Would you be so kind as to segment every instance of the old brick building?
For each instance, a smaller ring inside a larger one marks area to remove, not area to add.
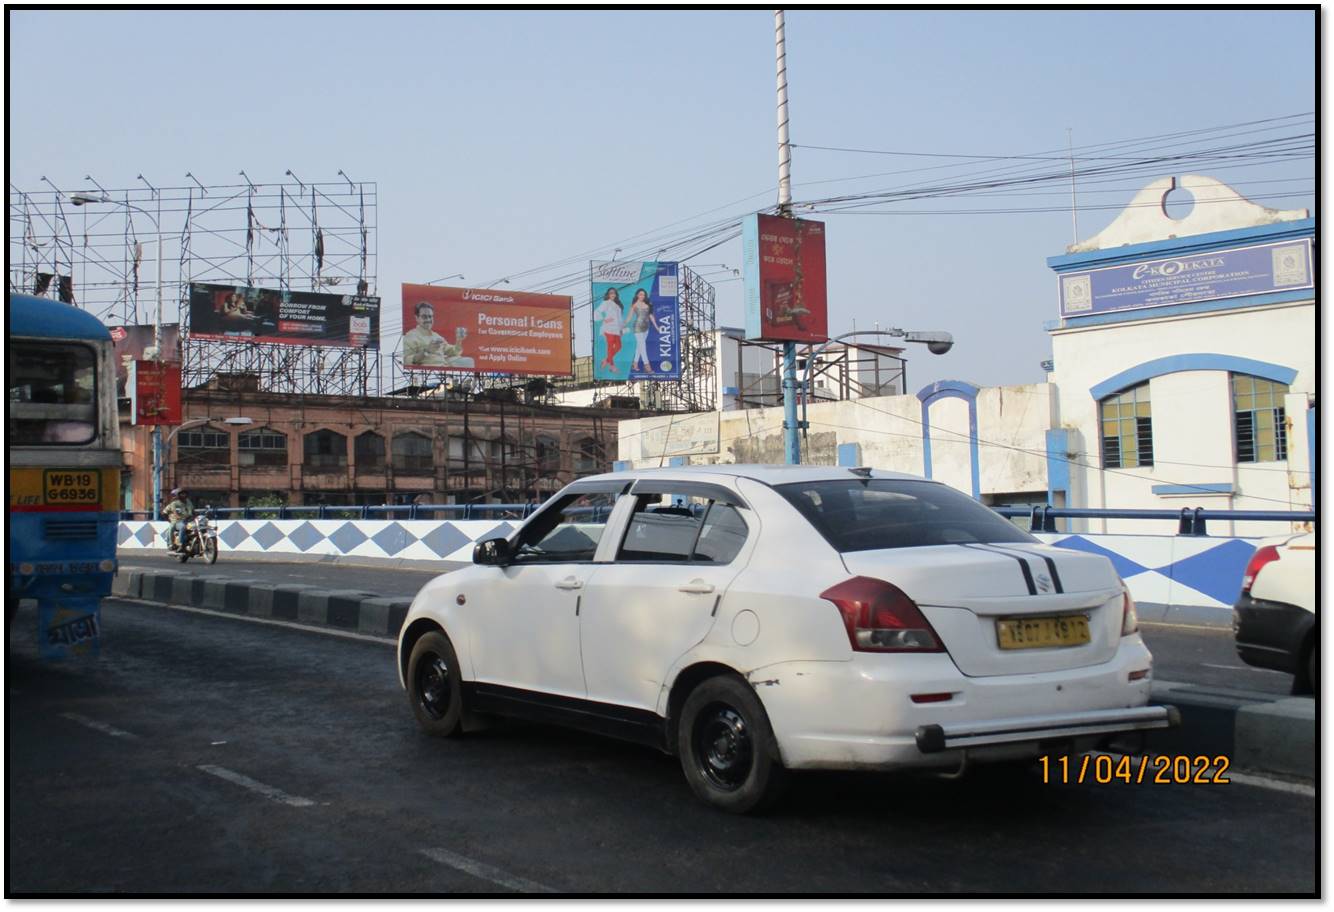
[[[576,477],[610,470],[617,448],[617,420],[643,416],[638,409],[582,408],[523,402],[521,392],[508,391],[481,398],[475,396],[367,397],[274,394],[231,378],[231,382],[184,392],[183,421],[164,450],[163,493],[184,483],[197,501],[217,506],[244,506],[253,501],[292,505],[498,502],[511,503],[541,500]],[[149,427],[122,426],[126,465],[125,510],[149,510],[152,498],[152,445]],[[226,423],[237,418],[250,418],[246,425]]]

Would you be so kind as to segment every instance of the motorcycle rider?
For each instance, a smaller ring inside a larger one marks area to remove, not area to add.
[[[186,521],[193,516],[194,508],[187,489],[179,487],[172,489],[171,494],[173,498],[164,509],[164,514],[172,524],[168,546],[169,551],[176,552],[183,546],[186,527]]]

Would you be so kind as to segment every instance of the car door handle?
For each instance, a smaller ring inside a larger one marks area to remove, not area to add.
[[[708,594],[715,591],[714,585],[700,580],[694,580],[677,588],[684,593],[699,594]]]
[[[583,584],[582,580],[572,576],[561,580],[555,583],[556,588],[567,590],[574,590],[582,588]]]

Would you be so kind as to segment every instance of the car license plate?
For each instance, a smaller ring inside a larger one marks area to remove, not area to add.
[[[70,470],[66,469],[54,470],[48,469],[43,472],[43,491],[44,503],[49,505],[82,506],[99,507],[101,500],[101,472],[94,470]]]
[[[1091,642],[1087,614],[997,619],[998,643],[1001,649],[1023,649],[1082,645]]]

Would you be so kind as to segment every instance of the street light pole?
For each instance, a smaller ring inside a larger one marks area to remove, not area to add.
[[[163,309],[163,286],[162,273],[163,251],[163,236],[159,219],[147,210],[125,201],[116,200],[108,196],[95,196],[77,193],[70,196],[72,204],[78,206],[93,203],[108,203],[141,213],[153,223],[157,237],[157,272],[156,305],[154,324],[154,360],[160,365],[162,361],[162,350],[161,329]],[[153,477],[153,520],[157,519],[161,512],[161,479],[163,452],[161,425],[155,424],[152,431]]]
[[[788,127],[787,88],[785,53],[785,27],[783,10],[779,9],[775,11],[776,84],[777,98],[777,122],[779,153],[778,214],[791,218],[791,183],[790,174],[791,158]],[[782,383],[784,415],[785,458],[787,464],[800,464],[800,438],[797,417],[796,362],[796,342],[786,340],[783,345]]]

